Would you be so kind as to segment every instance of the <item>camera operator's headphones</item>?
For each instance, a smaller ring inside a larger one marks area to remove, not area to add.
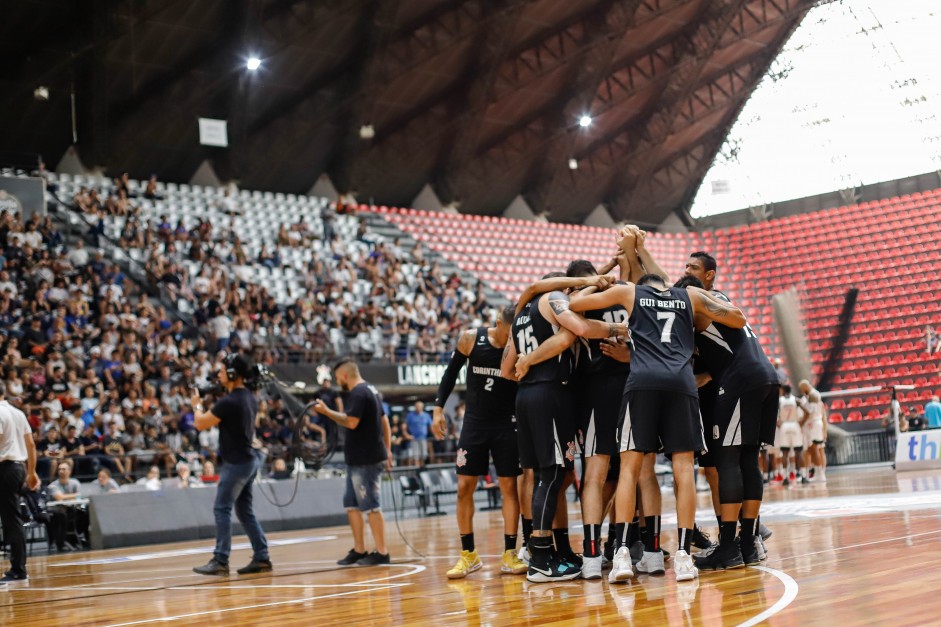
[[[237,353],[228,353],[223,359],[223,363],[227,376],[230,381],[234,381],[240,377],[244,379],[248,378],[252,367],[244,357]]]

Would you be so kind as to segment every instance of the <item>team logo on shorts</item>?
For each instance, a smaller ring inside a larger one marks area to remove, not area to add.
[[[466,457],[467,451],[461,448],[457,449],[456,462],[457,467],[462,467],[466,465],[467,461]]]
[[[565,456],[567,460],[571,462],[574,461],[575,456],[577,452],[576,442],[568,442],[568,447]]]
[[[714,425],[713,428],[713,439],[717,441],[720,437],[720,429],[718,425]]]

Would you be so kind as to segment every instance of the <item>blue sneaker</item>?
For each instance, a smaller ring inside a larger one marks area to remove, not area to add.
[[[529,568],[527,575],[527,580],[534,583],[546,583],[560,581],[568,581],[577,578],[580,574],[580,570],[572,564],[557,561],[552,559],[546,567],[542,568],[531,562]]]

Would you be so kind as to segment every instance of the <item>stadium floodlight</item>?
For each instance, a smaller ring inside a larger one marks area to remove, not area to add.
[[[568,161],[568,166],[570,170],[574,170],[578,169],[578,163],[577,159],[571,157]]]
[[[247,59],[246,66],[249,71],[254,71],[260,68],[261,64],[261,59],[255,56],[252,56]]]
[[[579,118],[578,123],[580,127],[585,128],[589,127],[592,123],[592,119],[590,115],[584,114]]]

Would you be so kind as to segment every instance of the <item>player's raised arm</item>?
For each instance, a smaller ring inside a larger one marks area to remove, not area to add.
[[[604,309],[611,306],[620,305],[626,308],[629,314],[633,310],[634,287],[632,283],[615,285],[602,292],[590,294],[573,294],[568,305],[572,312],[579,312]]]
[[[671,283],[669,276],[655,260],[645,245],[646,232],[634,226],[636,253],[647,274],[655,274],[663,278],[668,285]],[[626,227],[627,230],[633,227]]]
[[[572,346],[576,339],[575,334],[564,328],[560,328],[550,339],[542,343],[532,352],[526,355],[519,356],[516,362],[516,374],[519,379],[523,379],[531,367],[537,364],[548,360],[554,358]]]
[[[747,323],[746,318],[741,310],[726,302],[712,296],[708,291],[691,286],[687,288],[694,311],[694,315],[702,315],[711,320],[733,328],[743,328]]]
[[[515,315],[519,315],[525,305],[540,294],[574,288],[595,287],[602,290],[614,283],[613,279],[605,274],[595,276],[583,277],[576,277],[554,276],[542,279],[526,288],[519,300],[516,307]]]

